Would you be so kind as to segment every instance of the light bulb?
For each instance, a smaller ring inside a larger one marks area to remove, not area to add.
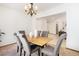
[[[38,8],[39,7],[35,6],[35,10],[38,10]]]
[[[24,8],[26,11],[27,7],[26,4]]]
[[[30,9],[31,8],[31,4],[28,4],[28,8]]]

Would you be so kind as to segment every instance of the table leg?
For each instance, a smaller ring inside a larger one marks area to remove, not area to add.
[[[38,50],[38,56],[40,56],[40,47]]]
[[[38,56],[41,56],[41,48],[44,48],[44,46],[40,47],[39,46],[38,52]],[[43,54],[42,53],[42,55],[43,55]]]

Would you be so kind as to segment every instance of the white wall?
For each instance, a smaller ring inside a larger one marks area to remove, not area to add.
[[[37,22],[35,22],[36,24],[35,28],[37,28],[38,27],[40,29],[40,27],[42,28],[43,31],[43,28],[44,28],[44,30],[48,30],[48,28],[44,26],[48,26],[49,27],[47,24],[47,20],[42,17],[46,17],[51,15],[55,15],[56,14],[62,13],[66,11],[64,6],[65,6],[65,4],[62,4],[62,5],[57,6],[55,8],[52,8],[52,9],[39,13],[36,18],[37,18],[37,20],[36,20]],[[55,29],[53,29],[53,33],[57,33],[55,32]],[[53,27],[55,24],[53,24]],[[43,25],[41,25],[42,23]],[[38,20],[38,19],[40,19]],[[41,26],[43,26],[41,27]],[[42,27],[44,27],[42,28]],[[44,23],[43,22],[44,22]],[[39,24],[40,24],[40,25]],[[39,25],[39,26],[38,25]],[[50,27],[51,27],[51,26]],[[51,31],[51,30],[50,31]]]
[[[66,13],[58,13],[60,14],[51,15],[44,17],[42,17],[36,20],[37,21],[36,26],[38,27],[35,27],[39,30],[47,30],[51,33],[56,34],[56,24],[58,24],[58,31],[62,30],[63,28],[64,26],[65,28],[66,20]],[[66,27],[65,30],[63,31],[66,31]]]
[[[13,34],[15,32],[22,29],[23,29],[24,31],[25,29],[28,34],[31,30],[32,32],[32,21],[31,17],[27,16],[24,16],[26,15],[22,12],[9,8],[1,6],[0,7],[0,29],[6,34],[0,38],[1,41],[2,39],[2,42],[0,42],[0,46],[5,46],[3,45],[10,44],[16,42],[16,40]]]
[[[62,5],[56,6],[56,7],[46,11],[39,13],[36,15],[36,19],[34,19],[32,23],[33,23],[33,30],[37,29],[38,30],[48,30],[47,25],[48,27],[47,22],[47,20],[42,17],[45,17],[51,15],[57,14],[60,13],[65,12],[65,9],[64,4],[60,4]]]
[[[65,27],[66,21],[66,14],[58,14],[54,16],[51,16],[51,20],[49,17],[48,21],[47,25],[48,23],[48,29],[50,33],[56,34],[56,24],[58,24],[58,31],[63,30],[63,27]],[[65,30],[63,31],[66,31],[66,27]]]
[[[37,29],[35,30],[39,30],[43,31],[43,30],[47,31],[48,30],[47,27],[47,20],[46,19],[38,18],[40,19],[35,19],[35,21],[33,25],[34,25],[34,30]]]
[[[67,42],[66,40],[67,44],[67,48],[69,48],[79,51],[79,4],[75,3],[77,4],[67,4]]]

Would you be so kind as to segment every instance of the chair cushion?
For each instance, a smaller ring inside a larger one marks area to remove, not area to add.
[[[41,48],[41,53],[44,53],[45,55],[52,56],[53,55],[54,47],[48,46],[46,48],[45,46],[42,50]]]

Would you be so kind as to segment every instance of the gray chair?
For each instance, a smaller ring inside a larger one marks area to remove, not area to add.
[[[41,35],[41,31],[37,31],[37,37],[40,37]]]
[[[48,33],[50,32],[47,31],[42,31],[41,36],[44,37],[48,37]]]
[[[31,54],[37,51],[39,52],[38,49],[39,51],[39,47],[37,47],[34,45],[30,45],[28,41],[26,36],[21,32],[23,31],[19,31],[19,35],[17,36],[19,36],[23,46],[24,56],[31,56]]]
[[[55,47],[48,46],[41,49],[41,51],[42,55],[53,56],[59,56],[60,47],[63,40],[64,39],[66,38],[66,34],[62,34],[59,38]]]
[[[21,54],[19,55],[21,56],[22,55],[22,51],[23,47],[22,43],[18,35],[18,33],[14,33],[15,37],[16,35],[17,43],[17,53]]]
[[[25,39],[25,41],[26,39],[28,43],[31,48],[31,50],[37,50],[39,47],[36,45],[29,42],[28,41],[27,36],[24,30],[20,30],[19,32],[21,35],[22,33]],[[39,53],[39,52],[38,51],[38,53]]]

